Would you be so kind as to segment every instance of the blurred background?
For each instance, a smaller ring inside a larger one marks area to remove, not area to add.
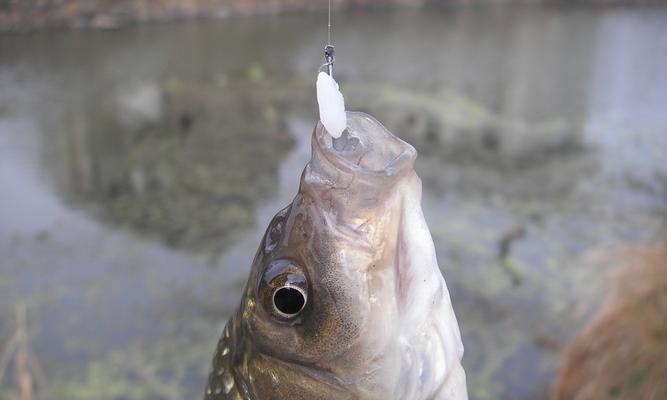
[[[318,117],[314,84],[326,40],[326,1],[164,0],[0,0],[0,233],[0,399],[201,399],[215,344],[228,315],[237,307],[253,254],[272,215],[291,201],[309,154],[310,133]],[[463,334],[469,391],[472,399],[667,399],[667,64],[667,7],[657,4],[614,4],[608,1],[509,2],[505,1],[333,0],[333,41],[336,46],[336,74],[349,109],[368,112],[419,150],[417,169],[424,182],[424,209]]]

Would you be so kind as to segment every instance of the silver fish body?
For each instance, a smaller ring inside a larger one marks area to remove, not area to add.
[[[343,150],[336,150],[321,123],[315,128],[312,140],[312,158],[302,174],[299,191],[291,205],[278,213],[271,222],[255,257],[239,309],[229,321],[218,344],[205,396],[206,400],[238,399],[271,400],[275,399],[442,400],[467,400],[465,374],[460,362],[463,350],[459,329],[445,282],[437,263],[433,242],[421,209],[421,183],[413,168],[416,155],[414,148],[393,135],[370,115],[348,112],[348,143]]]

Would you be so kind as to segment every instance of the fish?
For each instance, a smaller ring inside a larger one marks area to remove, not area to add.
[[[313,130],[311,159],[301,174],[299,189],[292,203],[275,215],[268,227],[253,261],[239,307],[225,326],[214,355],[204,400],[313,400],[460,400],[467,399],[466,377],[461,362],[464,350],[459,327],[444,278],[438,265],[433,241],[421,208],[421,181],[413,168],[418,153],[412,146],[394,135],[373,117],[364,113],[347,111],[347,141],[343,147],[335,146],[320,121]]]

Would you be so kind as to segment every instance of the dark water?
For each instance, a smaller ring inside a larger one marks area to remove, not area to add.
[[[235,308],[252,256],[270,216],[290,201],[309,153],[309,134],[316,120],[314,80],[326,34],[322,17],[310,16],[144,26],[115,31],[46,32],[0,39],[0,338],[12,337],[15,304],[27,304],[30,347],[45,376],[37,381],[39,399],[187,399],[199,397],[217,336],[227,316]],[[607,272],[617,266],[616,255],[627,247],[664,242],[667,225],[667,40],[667,9],[561,9],[511,8],[502,10],[465,10],[341,15],[334,18],[337,75],[350,108],[368,110],[419,149],[418,171],[424,181],[424,207],[463,333],[470,397],[477,399],[543,399],[557,368],[561,348],[600,304]],[[10,398],[15,389],[11,367],[0,384],[0,399]],[[520,231],[502,259],[503,239]]]

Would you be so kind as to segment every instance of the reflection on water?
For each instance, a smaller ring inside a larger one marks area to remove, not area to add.
[[[82,202],[83,206],[112,224],[128,226],[141,232],[157,234],[170,245],[213,250],[224,248],[253,222],[252,210],[257,202],[270,196],[276,187],[275,168],[291,144],[291,138],[285,134],[284,126],[273,104],[262,97],[261,93],[230,85],[221,90],[183,88],[176,84],[163,90],[155,86],[141,86],[117,96],[113,105],[87,104],[70,109],[65,115],[64,134],[53,138],[64,142],[49,145],[63,149],[64,154],[58,158],[67,162],[66,171],[63,175],[64,190],[74,202]]]
[[[319,17],[289,17],[152,26],[105,32],[54,32],[0,38],[0,187],[0,289],[1,338],[11,337],[13,306],[26,301],[32,350],[42,364],[48,390],[37,391],[41,398],[90,399],[94,398],[173,399],[198,397],[220,327],[237,303],[251,257],[272,214],[290,201],[309,153],[309,135],[315,120],[314,80],[325,35]],[[337,73],[350,108],[369,111],[419,149],[418,171],[424,180],[424,207],[463,332],[471,396],[480,399],[533,399],[543,397],[557,368],[559,350],[598,305],[613,248],[665,240],[667,205],[667,115],[663,111],[667,98],[667,45],[655,39],[667,34],[667,10],[550,10],[516,8],[511,10],[416,12],[347,15],[336,18]],[[14,388],[3,383],[0,398],[7,398]]]

